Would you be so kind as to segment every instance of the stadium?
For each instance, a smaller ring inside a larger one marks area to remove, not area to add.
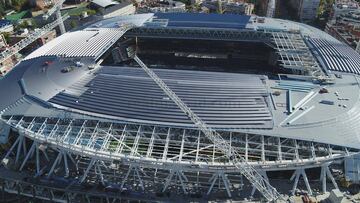
[[[360,148],[360,84],[358,78],[360,71],[360,56],[352,49],[322,31],[304,24],[284,20],[254,16],[180,13],[157,13],[123,16],[102,20],[83,29],[66,33],[39,48],[25,58],[0,81],[1,138],[3,155],[0,179],[3,192],[57,202],[89,202],[129,200],[162,201],[238,200],[271,201],[283,199],[299,190],[304,190],[310,195],[325,192],[338,187],[330,167],[359,152]],[[291,187],[279,187],[284,182]]]

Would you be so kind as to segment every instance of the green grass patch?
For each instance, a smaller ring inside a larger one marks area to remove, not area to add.
[[[18,13],[5,16],[5,19],[13,21],[17,21],[25,17],[29,14],[29,10],[26,10]]]

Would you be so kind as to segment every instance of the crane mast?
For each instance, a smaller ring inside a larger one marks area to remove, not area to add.
[[[246,177],[253,186],[257,188],[260,193],[269,201],[276,201],[282,199],[281,195],[277,192],[275,188],[271,186],[269,182],[253,167],[248,163],[242,155],[232,148],[229,142],[222,138],[220,134],[219,134],[209,126],[188,107],[167,85],[150,69],[139,59],[137,55],[134,55],[134,59],[141,67],[164,92],[191,120],[204,134],[207,138],[213,142],[215,146],[227,156],[229,160],[239,171],[242,175]]]
[[[59,25],[60,33],[63,34],[66,32],[63,20],[61,17],[61,10],[62,4],[67,0],[58,0],[52,8],[48,10],[46,14],[44,15],[43,16],[44,20],[46,20],[52,15],[55,13],[56,15],[57,20],[59,20]]]
[[[275,13],[276,5],[276,0],[268,0],[268,4],[267,9],[266,17],[274,17]]]

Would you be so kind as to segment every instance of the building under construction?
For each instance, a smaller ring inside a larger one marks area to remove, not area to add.
[[[256,200],[283,200],[300,189],[311,195],[316,191],[325,192],[338,187],[332,173],[332,164],[358,153],[360,148],[360,85],[358,76],[360,72],[360,55],[353,50],[322,31],[304,24],[277,19],[226,14],[156,13],[115,17],[98,22],[82,30],[66,33],[44,45],[29,55],[0,81],[0,99],[2,162],[0,169],[0,184],[4,192],[58,202],[97,202],[101,199],[113,202],[123,199],[153,201],[186,201],[219,200],[252,198]],[[285,181],[290,187],[279,187]]]

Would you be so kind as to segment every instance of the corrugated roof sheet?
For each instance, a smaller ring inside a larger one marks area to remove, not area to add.
[[[87,57],[96,58],[100,56],[106,49],[114,43],[120,38],[122,34],[121,29],[115,28],[99,28],[95,29],[82,30],[68,33],[64,34],[35,51],[26,57],[25,60],[26,60],[42,56],[48,56],[71,57]]]
[[[260,128],[272,128],[272,116],[265,100],[268,94],[266,89],[258,76],[241,74],[167,70],[154,70],[183,101],[207,123],[213,127],[228,128],[247,128],[251,127]],[[191,126],[192,123],[173,101],[166,96],[163,92],[146,74],[141,68],[107,67],[103,67],[100,72],[95,78],[85,85],[87,89],[82,95],[73,95],[71,90],[60,93],[51,99],[50,102],[75,109],[137,121],[165,123],[170,124]],[[73,88],[77,90],[82,87],[74,86]]]
[[[327,40],[323,39],[309,38],[308,40],[315,48],[321,57],[326,66],[330,70],[344,72],[360,74],[360,56],[357,52],[347,45],[339,42],[331,42]]]

